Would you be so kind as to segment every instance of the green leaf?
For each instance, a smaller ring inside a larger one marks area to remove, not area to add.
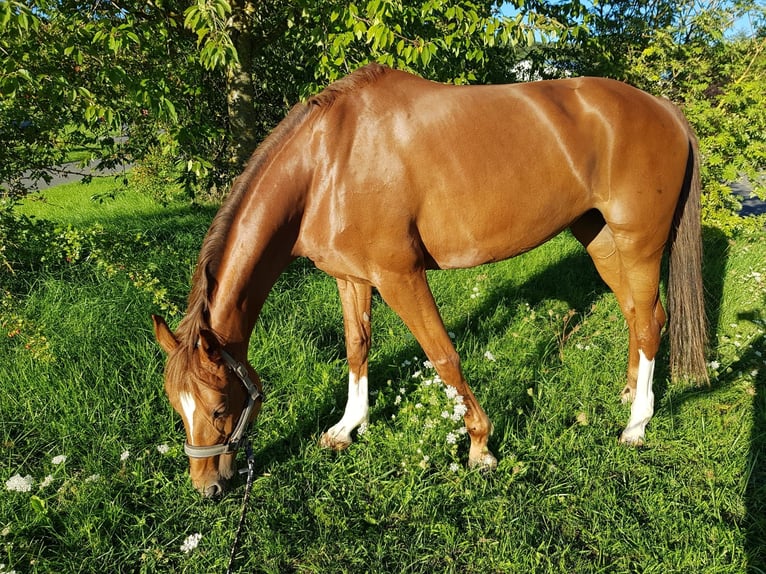
[[[34,513],[38,515],[43,515],[47,514],[47,505],[46,501],[35,495],[30,496],[30,505]]]

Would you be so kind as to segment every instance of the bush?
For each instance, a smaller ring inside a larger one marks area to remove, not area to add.
[[[766,165],[766,93],[763,88],[763,79],[766,75],[766,37],[752,37],[726,38],[723,33],[732,14],[725,10],[715,8],[702,11],[687,25],[653,31],[653,43],[639,53],[633,55],[627,81],[656,95],[665,96],[680,105],[699,136],[702,158],[703,200],[703,217],[706,223],[717,227],[728,233],[744,227],[762,225],[762,219],[742,219],[735,215],[741,206],[731,190],[731,184],[746,178],[753,186],[753,191],[758,197],[766,198],[766,184],[762,175]]]

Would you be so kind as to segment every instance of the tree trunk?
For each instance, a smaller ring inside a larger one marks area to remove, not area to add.
[[[228,66],[226,79],[229,128],[231,138],[229,160],[233,172],[240,172],[257,145],[254,80],[252,76],[256,42],[253,28],[255,9],[254,4],[247,0],[235,0],[232,4],[232,40],[238,54],[238,63]]]

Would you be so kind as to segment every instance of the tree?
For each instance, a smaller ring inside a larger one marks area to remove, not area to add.
[[[766,68],[766,8],[753,2],[742,2],[735,5],[723,4],[693,14],[685,21],[653,31],[651,44],[631,54],[625,74],[628,81],[653,93],[667,97],[680,105],[697,132],[703,157],[702,172],[704,186],[703,213],[706,220],[728,230],[740,227],[743,222],[732,215],[739,209],[737,198],[731,193],[731,184],[745,177],[751,182],[754,192],[762,198],[766,197]],[[762,26],[754,35],[729,38],[725,33],[735,19],[741,17],[743,10]]]
[[[199,0],[189,3],[179,0],[94,2],[86,8],[70,0],[0,1],[0,142],[7,152],[0,176],[1,186],[22,192],[20,175],[31,167],[44,174],[64,158],[64,150],[76,146],[85,149],[104,166],[127,160],[158,164],[172,159],[187,190],[222,189],[233,173],[237,173],[260,139],[298,97],[304,97],[365,62],[375,60],[447,81],[493,80],[498,74],[487,54],[501,46],[514,46],[538,40],[541,33],[560,33],[562,27],[552,19],[526,11],[514,18],[503,17],[495,0],[421,0],[405,3],[400,0],[372,0],[350,3],[339,0]]]

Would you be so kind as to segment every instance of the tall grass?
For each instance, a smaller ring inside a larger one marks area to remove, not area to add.
[[[708,229],[705,271],[714,330],[710,389],[669,385],[665,349],[658,365],[656,414],[648,429],[646,449],[624,448],[616,440],[630,413],[618,400],[626,366],[627,330],[615,302],[577,242],[565,234],[518,259],[472,270],[435,273],[428,276],[475,392],[496,426],[490,445],[501,461],[491,475],[465,469],[467,439],[450,415],[452,404],[423,361],[423,353],[398,318],[377,299],[373,305],[372,404],[370,425],[345,453],[320,450],[317,437],[340,417],[346,398],[342,319],[334,281],[300,260],[283,275],[268,301],[253,336],[249,359],[263,377],[269,398],[252,434],[257,455],[257,474],[237,566],[243,572],[766,572],[766,399],[766,309],[766,243],[763,233],[727,240]],[[48,203],[24,207],[59,222],[63,246],[84,245],[77,258],[46,260],[33,280],[14,283],[13,297],[0,308],[0,549],[0,572],[223,572],[241,504],[241,481],[220,502],[202,501],[189,484],[181,424],[162,391],[163,356],[154,341],[148,316],[163,304],[172,324],[179,321],[194,260],[213,211],[178,206],[162,209],[141,196],[126,194],[117,203],[98,206],[88,200],[92,190],[75,187],[52,193]],[[27,493],[7,489],[28,477],[33,481]],[[184,543],[192,534],[202,534],[196,547]]]

